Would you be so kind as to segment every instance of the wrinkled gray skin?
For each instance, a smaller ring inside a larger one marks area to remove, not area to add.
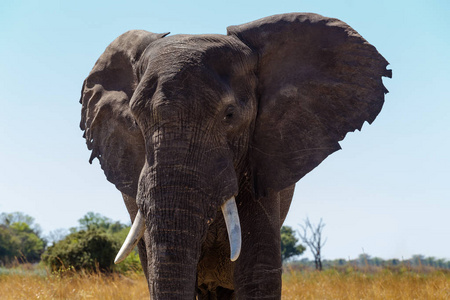
[[[139,253],[147,278],[152,299],[243,299],[280,299],[281,285],[280,229],[290,205],[295,183],[329,155],[340,148],[338,143],[348,132],[360,129],[365,121],[371,123],[382,108],[386,91],[382,83],[382,76],[390,76],[386,60],[355,31],[343,22],[313,14],[292,13],[272,16],[242,25],[229,27],[227,35],[178,35],[156,34],[139,30],[126,32],[111,43],[96,63],[83,85],[81,126],[92,154],[91,159],[98,158],[107,178],[121,191],[132,221],[139,209],[145,217],[146,231],[139,245]],[[231,263],[228,239],[220,206],[232,196],[236,196],[242,231],[242,251],[237,261]]]

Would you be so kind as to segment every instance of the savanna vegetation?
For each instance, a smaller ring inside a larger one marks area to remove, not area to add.
[[[42,236],[39,225],[35,224],[33,218],[17,211],[16,213],[0,213],[0,266],[10,264],[17,259],[19,259],[23,262],[39,262],[41,255],[44,251],[47,242]]]
[[[78,220],[79,226],[64,230],[57,230],[52,232],[47,236],[42,235],[39,225],[35,224],[33,218],[19,212],[0,214],[0,265],[6,268],[24,263],[39,264],[52,272],[65,271],[71,269],[75,271],[113,273],[142,272],[137,252],[133,251],[124,262],[118,265],[113,264],[114,258],[129,231],[130,227],[117,221],[112,220],[97,213],[90,212]]]
[[[137,253],[133,252],[124,263],[114,266],[112,261],[129,229],[127,225],[112,220],[99,214],[90,212],[81,218],[77,227],[66,230],[59,230],[44,236],[32,217],[20,213],[0,214],[0,299],[147,299],[149,294],[145,277],[142,271]],[[284,226],[281,230],[282,242],[281,247],[284,264],[283,281],[283,299],[450,299],[450,262],[444,259],[416,255],[406,260],[391,259],[387,260],[363,254],[352,260],[321,260],[323,271],[317,271],[316,261],[299,257],[306,249],[300,243],[293,228]]]
[[[359,269],[350,265],[341,269],[329,268],[321,272],[308,270],[289,269],[284,272],[283,277],[283,288],[282,299],[369,299],[373,300],[398,299],[450,299],[450,272],[442,270],[430,269],[425,272],[423,270],[404,267],[394,269],[386,268],[382,268],[370,270],[366,269]]]
[[[404,266],[396,268],[362,269],[349,265],[344,268],[324,268],[324,271],[320,272],[308,267],[297,268],[287,265],[283,274],[283,282],[282,299],[385,299],[450,299],[450,272],[433,268],[421,269]],[[53,272],[39,266],[21,265],[11,269],[0,269],[0,281],[1,299],[148,299],[148,290],[145,277],[142,273],[131,272],[124,275],[117,273],[111,273],[107,274],[98,272],[77,271],[70,269]]]

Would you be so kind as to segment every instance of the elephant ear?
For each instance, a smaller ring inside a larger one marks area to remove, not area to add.
[[[382,108],[384,100],[384,95],[387,91],[382,82],[382,76],[391,77],[391,71],[386,69],[388,62],[371,45],[349,26],[341,21],[314,14],[293,13],[272,16],[242,25],[229,27],[228,34],[237,38],[258,53],[259,59],[256,73],[259,79],[257,94],[259,98],[258,111],[251,151],[256,191],[261,195],[266,194],[268,188],[280,190],[293,184],[313,169],[330,154],[340,149],[339,142],[347,133],[361,128],[365,121],[372,123]]]
[[[90,163],[97,157],[108,180],[114,184],[122,192],[132,197],[136,196],[138,178],[143,165],[145,157],[144,142],[142,134],[134,119],[129,106],[129,102],[138,83],[137,70],[137,64],[143,52],[152,42],[163,37],[168,34],[157,34],[139,30],[133,30],[121,35],[109,45],[100,57],[84,82],[80,101],[82,108],[80,128],[83,129],[88,149],[92,150]]]

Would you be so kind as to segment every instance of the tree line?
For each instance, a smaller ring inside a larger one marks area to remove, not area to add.
[[[89,212],[78,220],[79,226],[67,230],[61,229],[51,232],[44,237],[39,225],[35,224],[33,218],[20,212],[0,214],[0,266],[9,266],[15,263],[42,263],[54,270],[68,269],[96,271],[111,271],[126,272],[131,270],[136,271],[142,271],[137,252],[133,251],[124,262],[118,265],[113,264],[114,258],[127,235],[130,227],[118,221],[114,221],[98,213]]]
[[[450,269],[450,261],[433,257],[426,257],[423,255],[414,255],[408,259],[385,259],[377,257],[373,257],[367,254],[363,253],[354,259],[337,259],[329,260],[325,259],[321,261],[324,269],[345,267],[352,267],[363,270],[367,268],[377,267],[382,268],[394,268],[392,269],[403,267],[415,269],[427,268],[444,269]],[[291,267],[303,267],[314,268],[315,266],[314,260],[310,260],[306,258],[301,259],[288,262]]]
[[[89,212],[78,220],[79,226],[68,229],[60,229],[50,232],[47,236],[43,236],[40,226],[34,222],[34,218],[20,212],[0,213],[0,266],[8,266],[14,263],[42,263],[54,270],[72,268],[76,270],[107,271],[125,272],[130,271],[142,271],[137,251],[133,251],[122,264],[114,265],[113,260],[128,233],[130,226],[93,212]],[[318,225],[314,225],[306,218],[304,225],[300,225],[302,231],[297,232],[290,226],[281,226],[281,254],[283,263],[293,266],[311,267],[317,269],[346,266],[367,267],[393,267],[397,266],[428,267],[450,269],[450,261],[421,255],[416,255],[406,260],[392,259],[386,260],[366,254],[362,254],[357,258],[352,260],[348,259],[322,260],[321,251],[326,241],[322,236],[322,230],[325,225],[321,219]],[[308,248],[312,251],[314,260],[298,259]]]

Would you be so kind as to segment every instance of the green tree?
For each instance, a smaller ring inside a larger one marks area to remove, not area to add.
[[[425,263],[425,256],[421,255],[413,255],[411,259],[410,258],[411,265],[418,267],[420,267],[424,265]]]
[[[387,261],[387,265],[390,266],[399,266],[401,263],[402,262],[398,259],[391,259]]]
[[[17,238],[19,242],[19,252],[26,262],[38,262],[42,253],[43,253],[45,248],[46,242],[41,238],[30,228],[28,224],[20,222],[16,222],[18,223],[13,223],[10,227]]]
[[[0,265],[4,265],[10,263],[13,259],[19,255],[19,240],[12,234],[10,229],[6,226],[2,224],[1,226],[0,224]]]
[[[118,221],[113,221],[113,220],[98,213],[89,212],[80,219],[78,221],[80,225],[80,229],[83,230],[99,229],[112,234],[119,232],[127,226],[123,224]]]
[[[356,260],[358,265],[361,266],[365,266],[370,265],[370,261],[371,259],[370,255],[366,254],[367,253],[363,253],[359,255],[357,260]]]
[[[15,212],[11,213],[1,213],[0,216],[0,224],[2,224],[9,227],[11,225],[15,223],[23,223],[28,224],[31,228],[34,224],[34,218],[21,212]]]
[[[40,229],[38,225],[34,223],[34,219],[31,217],[20,212],[15,212],[13,213],[4,213],[0,214],[0,258],[1,264],[8,264],[15,260],[16,258],[23,262],[36,262],[40,260],[40,256],[43,252],[47,242],[40,236]]]
[[[281,233],[281,251],[282,261],[284,262],[291,258],[295,256],[301,255],[305,250],[305,248],[302,244],[297,245],[298,241],[298,238],[296,238],[295,233],[291,227],[289,226],[282,226],[280,231]]]

